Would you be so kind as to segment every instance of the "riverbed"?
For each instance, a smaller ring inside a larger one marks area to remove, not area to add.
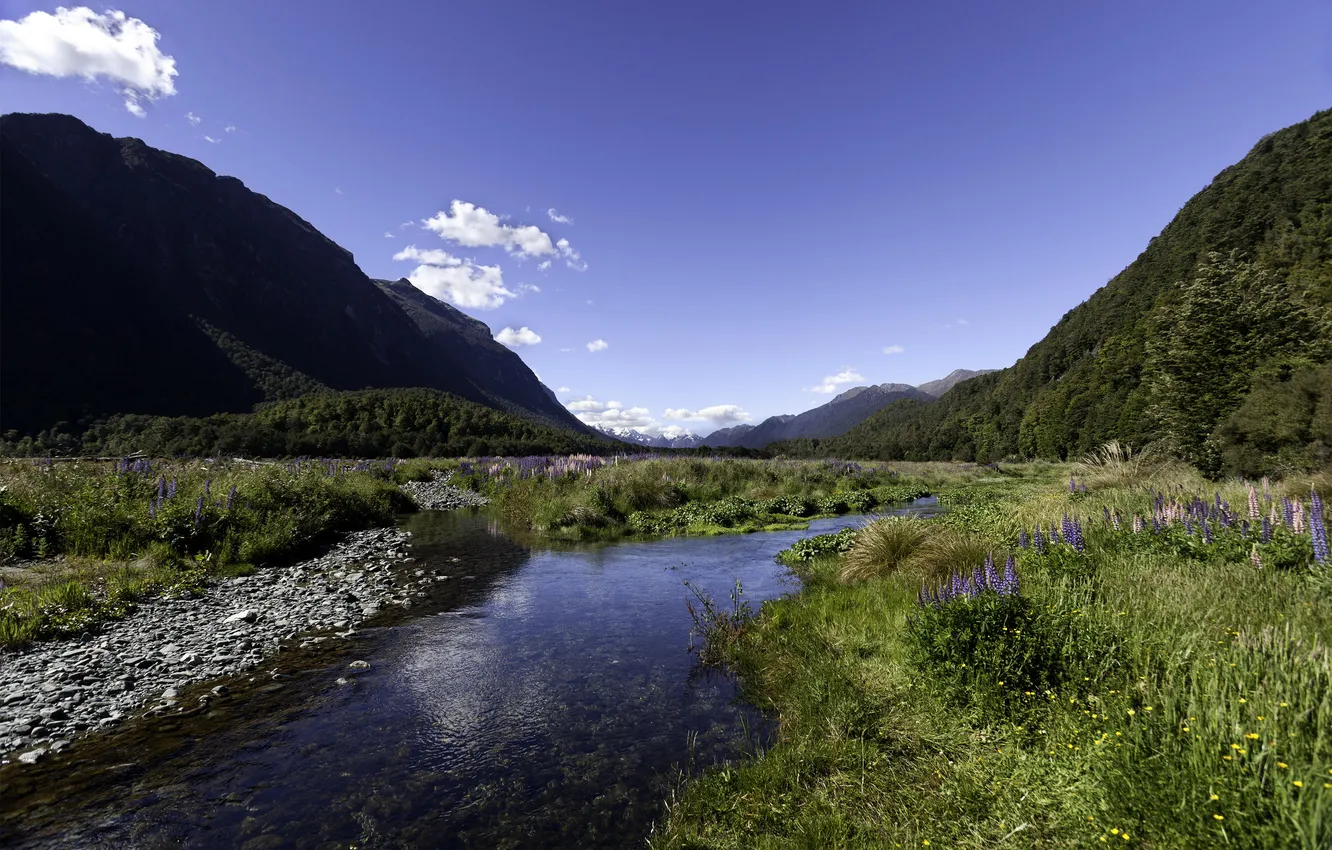
[[[724,672],[700,667],[691,651],[686,581],[724,602],[738,581],[751,605],[796,589],[795,580],[772,557],[798,539],[864,522],[858,517],[816,520],[808,530],[536,550],[516,543],[483,511],[424,512],[404,519],[416,568],[447,568],[451,577],[411,607],[380,618],[353,636],[284,653],[272,674],[227,680],[228,694],[189,718],[143,718],[38,763],[0,767],[0,845],[25,847],[358,848],[375,847],[641,847],[675,786],[689,773],[766,747],[775,731],[772,723],[739,700],[736,684]],[[933,511],[933,499],[904,510]]]

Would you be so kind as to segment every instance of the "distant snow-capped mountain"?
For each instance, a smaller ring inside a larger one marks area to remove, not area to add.
[[[703,444],[703,440],[698,434],[687,433],[674,437],[669,437],[662,435],[652,436],[630,428],[618,428],[598,426],[598,430],[614,438],[624,442],[649,447],[672,448],[692,448]]]

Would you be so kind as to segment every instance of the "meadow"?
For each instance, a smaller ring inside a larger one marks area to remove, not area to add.
[[[1005,466],[995,474],[939,488],[952,510],[937,519],[884,519],[852,532],[806,540],[781,555],[804,580],[802,592],[770,602],[742,622],[717,614],[708,652],[738,672],[748,698],[781,721],[776,745],[682,783],[653,847],[1165,847],[1324,848],[1332,845],[1332,586],[1321,497],[1332,480],[1322,476],[1215,483],[1178,464],[1146,461],[1114,447],[1078,465]]]

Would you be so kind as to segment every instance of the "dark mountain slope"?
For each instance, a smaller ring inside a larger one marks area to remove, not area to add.
[[[889,405],[841,437],[799,450],[852,456],[991,460],[1010,456],[1071,457],[1113,438],[1142,444],[1162,440],[1205,468],[1216,469],[1224,452],[1217,429],[1237,409],[1251,386],[1283,381],[1327,358],[1326,307],[1332,296],[1332,111],[1324,111],[1301,123],[1263,138],[1242,161],[1225,170],[1183,207],[1176,217],[1131,265],[1068,314],[1012,368],[964,382],[931,406]]]
[[[322,388],[427,387],[569,427],[579,427],[519,359],[491,339],[487,328],[424,296],[377,287],[354,263],[352,256],[291,211],[188,158],[96,132],[70,115],[0,115],[0,138],[3,142],[4,310],[0,350],[0,428],[32,431],[65,421],[118,413],[184,415],[245,411],[259,400],[274,400]]]
[[[570,413],[514,352],[494,340],[490,329],[486,324],[423,292],[404,279],[389,281],[375,279],[374,283],[408,315],[431,346],[438,362],[456,364],[457,375],[464,380],[492,406],[513,413],[535,417],[552,426],[570,428],[595,436],[595,432]]]
[[[906,384],[883,384],[853,388],[840,394],[828,403],[796,415],[783,415],[771,417],[744,431],[733,428],[715,432],[703,441],[711,446],[736,446],[748,448],[761,448],[777,441],[805,438],[822,438],[835,436],[844,432],[887,404],[897,400],[910,398],[926,401],[932,397]]]

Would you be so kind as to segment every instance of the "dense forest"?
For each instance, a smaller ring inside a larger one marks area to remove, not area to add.
[[[1113,439],[1167,449],[1211,473],[1254,473],[1313,466],[1326,461],[1332,441],[1332,380],[1326,366],[1332,353],[1332,109],[1262,139],[1243,160],[1222,172],[1189,202],[1131,265],[1071,312],[1012,367],[960,383],[936,402],[899,401],[884,408],[840,437],[773,444],[769,449],[790,455],[894,459],[958,459],[985,462],[1012,457],[1072,458]]]
[[[115,416],[94,422],[85,429],[54,428],[31,438],[10,430],[0,441],[0,453],[21,456],[69,455],[119,456],[139,452],[154,456],[239,456],[262,457],[309,456],[375,457],[567,454],[609,454],[627,450],[623,443],[567,429],[555,428],[467,401],[440,391],[416,388],[335,393],[323,392],[261,405],[252,413],[189,417]]]

